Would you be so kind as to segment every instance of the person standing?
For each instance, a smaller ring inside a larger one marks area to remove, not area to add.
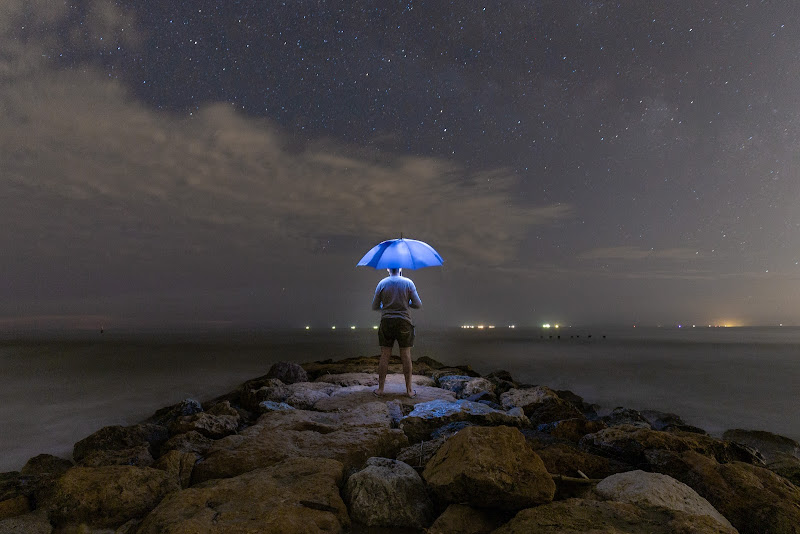
[[[377,396],[383,395],[385,382],[389,361],[395,341],[398,343],[405,381],[406,393],[410,398],[414,398],[416,394],[412,386],[412,370],[411,349],[414,343],[415,329],[408,308],[421,309],[422,303],[412,280],[401,275],[402,270],[398,268],[389,268],[389,276],[380,281],[376,288],[371,309],[382,312],[378,334],[381,351],[378,369],[379,388],[372,392]]]

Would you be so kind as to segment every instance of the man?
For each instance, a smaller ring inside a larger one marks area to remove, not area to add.
[[[422,304],[412,279],[401,276],[401,269],[393,268],[387,270],[391,274],[378,283],[372,303],[372,309],[382,312],[381,320],[378,332],[381,353],[378,367],[379,383],[378,389],[373,392],[376,396],[381,396],[384,391],[385,380],[394,342],[398,342],[405,380],[406,392],[410,398],[414,398],[416,394],[412,387],[412,370],[411,349],[415,338],[414,326],[410,318],[409,308],[420,309]]]

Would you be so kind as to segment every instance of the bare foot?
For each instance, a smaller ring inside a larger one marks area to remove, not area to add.
[[[414,399],[412,398],[416,398],[417,394],[416,390],[412,391],[414,392],[409,393],[407,392],[408,397]]]
[[[377,397],[382,397],[383,395],[383,391],[381,390],[377,390],[377,389],[372,391],[372,394]]]

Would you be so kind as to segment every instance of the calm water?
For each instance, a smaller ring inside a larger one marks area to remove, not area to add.
[[[800,417],[798,413],[800,390],[800,328],[635,329],[477,330],[426,331],[419,327],[413,358],[426,355],[450,364],[469,364],[482,373],[505,368],[520,381],[571,390],[608,410],[617,406],[675,412],[691,423],[717,435],[730,427],[767,430],[800,440]],[[243,381],[266,373],[273,362],[282,360],[299,362],[378,354],[373,330],[339,331],[183,335],[97,336],[93,339],[53,337],[36,341],[0,341],[0,471],[18,470],[28,458],[43,452],[69,457],[74,443],[105,425],[136,423],[159,408],[189,397],[206,400],[229,391]]]

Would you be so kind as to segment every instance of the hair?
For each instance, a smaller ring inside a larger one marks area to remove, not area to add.
[[[390,273],[391,274],[400,274],[402,270],[401,268],[390,268],[388,269]]]

